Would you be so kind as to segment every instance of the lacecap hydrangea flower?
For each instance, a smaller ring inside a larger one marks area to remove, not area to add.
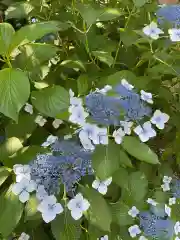
[[[120,121],[137,121],[142,119],[145,117],[150,116],[152,111],[150,106],[146,104],[146,101],[142,100],[143,97],[136,93],[133,85],[129,84],[125,79],[122,79],[120,84],[117,85],[110,91],[114,91],[114,96],[110,96],[97,92],[90,93],[85,99],[85,103],[88,113],[89,111],[90,116],[96,123],[101,124],[107,126],[113,125],[114,126],[120,126]]]
[[[86,151],[80,144],[77,140],[71,139],[67,140],[61,139],[55,141],[51,146],[52,154],[41,154],[37,155],[36,159],[30,163],[31,169],[31,178],[38,184],[44,186],[46,191],[50,194],[55,194],[59,192],[60,187],[60,183],[64,184],[67,192],[74,190],[74,185],[80,180],[82,176],[89,175],[93,175],[93,170],[91,164],[91,159],[92,151]]]
[[[164,239],[167,240],[173,239],[172,238],[174,234],[174,222],[170,219],[166,213],[164,208],[160,208],[154,207],[149,210],[151,211],[142,212],[141,211],[139,215],[140,225],[140,229],[142,229],[143,233],[144,236],[148,238],[149,237],[154,240]]]
[[[176,26],[180,25],[180,5],[176,4],[174,5],[162,5],[158,10],[156,14],[158,18],[158,22],[161,24],[166,23],[166,22],[171,23],[174,27],[178,27]]]

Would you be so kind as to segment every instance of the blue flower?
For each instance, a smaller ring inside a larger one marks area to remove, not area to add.
[[[111,125],[118,126],[120,121],[120,112],[122,109],[120,105],[119,100],[113,97],[111,97],[104,95],[100,93],[91,93],[86,97],[85,102],[87,109],[91,116],[93,120],[100,124],[107,126]]]
[[[46,154],[40,154],[38,155],[37,155],[35,160],[30,163],[31,169],[31,176],[32,180],[37,181],[35,182],[39,185],[44,185],[45,188],[48,193],[51,194],[59,193],[60,181],[60,166],[61,166],[60,162],[62,162],[63,158],[61,157],[58,158],[54,156]]]
[[[145,211],[147,212],[142,212],[139,214],[140,222],[140,226],[142,229],[146,237],[150,237],[155,240],[156,239],[165,239],[169,240],[173,238],[172,237],[174,232],[174,224],[167,216],[163,216],[162,211],[161,213],[157,215],[149,211]]]
[[[131,90],[126,89],[122,84],[118,84],[114,89],[116,96],[109,96],[99,93],[95,92],[88,95],[85,102],[87,109],[89,112],[92,119],[98,123],[101,124],[108,126],[110,125],[119,126],[120,124],[120,120],[124,120],[131,121],[133,120],[138,121],[142,119],[147,116],[150,116],[152,112],[151,107],[147,106],[145,102],[141,100],[140,95]],[[122,119],[123,117],[124,114],[124,119]]]
[[[180,198],[180,180],[173,180],[172,183],[171,190],[173,197],[178,198]]]
[[[42,154],[38,155],[34,161],[30,163],[31,169],[31,175],[32,179],[36,181],[39,184],[44,185],[46,191],[50,194],[55,194],[59,192],[60,187],[60,183],[64,184],[67,192],[71,192],[74,188],[74,185],[80,180],[82,176],[88,175],[92,175],[93,173],[91,158],[92,152],[84,150],[77,141],[71,140],[57,140],[52,146],[52,155],[46,154]]]
[[[132,90],[128,90],[121,84],[120,84],[115,87],[116,94],[117,92],[120,96],[120,103],[125,113],[125,119],[128,120],[132,121],[133,120],[138,121],[142,119],[147,116],[150,116],[152,112],[151,108],[143,101],[141,100],[140,95],[135,92]]]
[[[174,25],[172,26],[178,27],[176,26],[180,25],[180,5],[165,5],[167,6],[163,6],[157,11],[158,21],[161,25],[162,24],[166,21],[167,21]]]

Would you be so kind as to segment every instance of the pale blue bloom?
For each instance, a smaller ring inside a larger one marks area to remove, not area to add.
[[[173,197],[178,198],[180,198],[180,180],[179,179],[175,179],[172,181],[171,190]]]
[[[80,180],[82,176],[89,175],[93,174],[91,159],[92,151],[85,151],[77,141],[73,140],[57,140],[51,147],[52,155],[47,154],[43,154],[37,155],[36,159],[30,164],[31,168],[31,178],[36,181],[37,185],[43,185],[46,191],[50,194],[55,194],[59,192],[61,183],[64,184],[67,192],[71,192],[74,188],[74,185]]]
[[[129,90],[126,88],[121,84],[119,84],[112,90],[115,92],[115,96],[110,96],[104,95],[100,93],[95,92],[88,95],[85,100],[85,104],[89,113],[90,113],[90,117],[96,122],[107,126],[112,125],[116,126],[120,126],[120,120],[133,121],[138,121],[146,117],[151,115],[151,108],[140,98],[142,97],[133,90]]]
[[[171,240],[174,233],[174,222],[170,219],[169,219],[165,213],[161,208],[154,207],[150,210],[152,211],[141,212],[139,215],[140,222],[140,226],[146,237],[151,237],[151,239],[156,240],[162,239],[167,240]]]
[[[119,125],[120,117],[120,113],[121,109],[122,109],[120,105],[119,100],[113,97],[110,97],[100,93],[95,92],[88,95],[85,100],[85,104],[90,115],[93,120],[98,123],[107,126],[112,125],[117,126]]]
[[[161,25],[162,24],[166,21],[170,23],[175,27],[178,27],[176,26],[180,25],[180,5],[166,5],[161,7],[160,7],[157,12],[158,21]]]

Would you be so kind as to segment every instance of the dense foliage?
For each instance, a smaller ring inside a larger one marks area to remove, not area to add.
[[[39,240],[98,240],[159,239],[163,240],[180,239],[180,181],[179,172],[180,156],[179,152],[180,136],[180,93],[179,89],[180,71],[180,51],[179,6],[159,7],[156,1],[138,0],[77,1],[73,0],[29,0],[25,1],[4,1],[0,3],[1,12],[0,35],[0,135],[0,239]]]

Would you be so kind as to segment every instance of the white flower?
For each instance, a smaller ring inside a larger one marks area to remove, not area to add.
[[[145,122],[142,126],[142,128],[140,125],[135,128],[134,131],[139,137],[142,142],[146,142],[151,138],[155,137],[156,136],[156,132],[152,127],[151,123],[148,121],[149,122]]]
[[[71,110],[71,114],[69,118],[69,121],[76,124],[83,125],[85,124],[85,120],[88,115],[90,115],[86,112],[85,112],[83,107],[81,106],[75,106],[77,107],[73,107]]]
[[[159,34],[163,34],[164,32],[159,28],[158,28],[156,23],[155,22],[151,22],[151,23],[143,28],[143,33],[148,36],[155,40],[157,40],[159,38]]]
[[[123,128],[123,130],[125,134],[130,135],[131,133],[131,129],[133,125],[133,122],[124,121],[120,121],[120,123]]]
[[[72,97],[71,99],[70,97],[70,104],[71,106],[69,108],[69,112],[72,112],[75,107],[82,107],[82,105],[83,103],[81,98],[76,97]]]
[[[40,201],[42,201],[46,196],[47,198],[48,194],[45,189],[43,185],[38,185],[36,192],[36,198]]]
[[[175,239],[173,240],[180,240],[180,238],[179,237],[175,237]]]
[[[30,236],[27,234],[23,232],[22,234],[21,232],[21,236],[17,239],[20,240],[29,240]]]
[[[70,98],[74,97],[74,93],[71,88],[70,90],[69,88],[69,94]]]
[[[161,187],[163,190],[163,192],[169,191],[170,190],[170,186],[169,183],[165,183],[161,185]]]
[[[151,104],[153,104],[152,95],[151,93],[146,92],[143,90],[141,90],[141,99]]]
[[[45,118],[42,117],[44,116],[38,115],[35,120],[35,123],[39,124],[38,125],[42,127],[43,126],[44,126],[47,121]]]
[[[50,196],[46,196],[41,202],[36,209],[42,213],[42,217],[45,222],[48,223],[55,219],[56,215],[62,213],[63,211],[62,205],[59,203],[57,203],[57,200],[55,196],[53,195]]]
[[[170,38],[172,42],[176,42],[180,41],[180,29],[172,28],[173,29],[169,29],[168,32],[170,36]]]
[[[170,198],[169,199],[169,204],[170,206],[176,204],[176,198],[174,197]]]
[[[96,141],[98,133],[99,128],[98,127],[97,125],[88,123],[85,123],[82,127],[82,131],[84,131],[86,133],[87,137],[93,141],[94,140]]]
[[[60,128],[58,127],[64,122],[60,119],[56,119],[52,122],[52,126],[56,129]]]
[[[154,200],[150,198],[148,198],[147,201],[147,203],[153,205],[151,206],[156,206],[158,203]]]
[[[31,169],[29,165],[26,165],[16,164],[13,166],[13,170],[16,175],[16,182],[20,182],[23,178],[25,178],[29,180],[31,179]]]
[[[112,90],[112,86],[108,85],[107,84],[104,88],[100,89],[96,88],[96,92],[98,92],[102,94],[106,95],[107,92],[111,90]]]
[[[82,129],[79,133],[79,138],[81,143],[84,148],[84,149],[89,150],[94,150],[95,148],[91,141],[88,137],[88,134],[83,130]]]
[[[139,234],[141,233],[141,231],[138,225],[134,225],[130,227],[129,226],[128,230],[131,237],[134,238]]]
[[[170,218],[171,214],[171,209],[166,203],[165,205],[165,212]]]
[[[47,147],[51,145],[56,142],[57,139],[58,141],[58,137],[56,136],[51,135],[49,136],[48,136],[47,140],[40,146]]]
[[[128,211],[128,214],[134,218],[139,214],[139,210],[134,206]]]
[[[164,176],[163,179],[163,183],[167,183],[170,184],[172,180],[172,177]]]
[[[24,109],[24,110],[32,115],[33,113],[33,106],[31,104],[27,103],[26,102]]]
[[[98,190],[98,192],[104,195],[106,194],[108,189],[107,187],[111,184],[112,180],[112,177],[109,178],[103,181],[101,181],[97,179],[93,181],[92,186],[94,189]]]
[[[141,237],[140,235],[139,240],[148,240],[146,237],[142,236]]]
[[[70,108],[71,109],[73,109],[73,107],[82,106],[82,99],[80,98],[74,97],[74,93],[70,88],[69,92],[70,98],[70,103],[71,107],[70,107],[69,112],[71,112]]]
[[[121,83],[127,90],[131,90],[135,87],[133,85],[129,84],[127,80],[126,79],[122,79],[121,82]]]
[[[123,140],[124,135],[125,137],[125,132],[121,129],[123,128],[119,128],[118,130],[114,130],[113,135],[114,139],[117,144],[121,144]]]
[[[108,143],[108,133],[107,128],[98,128],[97,126],[97,132],[96,136],[94,136],[92,140],[94,144],[100,144],[107,145]]]
[[[108,240],[108,235],[106,235],[102,237],[101,236],[100,240]]]
[[[29,180],[25,178],[26,179],[22,179],[19,183],[17,183],[12,186],[12,191],[15,195],[19,195],[19,200],[23,203],[24,203],[29,200],[30,195],[29,193],[34,191],[35,189],[36,191],[36,183],[32,180],[29,181]]]
[[[67,206],[68,208],[71,212],[71,216],[76,220],[80,219],[82,217],[83,213],[83,212],[87,211],[90,206],[90,204],[87,199],[83,198],[82,194],[80,193],[78,194],[72,199],[68,202]]]
[[[178,221],[177,221],[174,226],[174,231],[177,236],[180,232],[180,222]]]
[[[160,110],[156,110],[153,116],[150,121],[154,124],[155,124],[158,129],[164,129],[165,125],[165,124],[169,119],[169,115],[166,114],[161,112]]]

